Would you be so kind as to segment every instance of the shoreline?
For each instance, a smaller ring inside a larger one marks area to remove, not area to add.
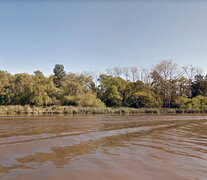
[[[40,107],[25,105],[26,106],[18,105],[9,105],[7,106],[0,106],[0,115],[19,115],[24,114],[29,115],[58,114],[139,114],[190,114],[202,114],[207,113],[207,110],[191,109],[171,108],[137,108],[119,107],[115,108],[107,107],[103,108],[93,107],[89,107],[61,106],[54,106]]]

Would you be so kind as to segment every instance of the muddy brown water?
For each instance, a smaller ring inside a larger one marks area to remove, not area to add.
[[[31,117],[0,117],[0,179],[7,180],[93,180],[176,180],[195,180],[193,179],[207,180],[207,116],[137,116],[133,115],[129,116],[107,115],[79,115],[75,116],[53,116]]]

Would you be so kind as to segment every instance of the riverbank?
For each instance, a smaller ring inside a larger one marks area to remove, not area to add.
[[[108,107],[104,108],[90,107],[84,107],[64,106],[53,106],[43,107],[27,106],[29,105],[23,106],[18,105],[14,106],[0,106],[0,115],[4,115],[11,114],[9,115],[22,114],[37,114],[35,115],[42,114],[166,114],[195,113],[207,113],[207,110],[191,109],[182,109],[162,108],[129,108],[125,107],[113,108]]]

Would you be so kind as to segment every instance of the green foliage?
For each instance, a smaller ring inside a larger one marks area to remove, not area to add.
[[[10,88],[12,79],[12,75],[5,71],[0,71],[0,105],[7,105],[11,103],[11,95]]]
[[[86,92],[88,93],[84,93],[73,96],[64,96],[63,100],[62,101],[64,102],[61,102],[65,105],[84,106],[82,107],[105,107],[105,105],[101,100],[96,98],[96,94],[92,92]]]
[[[64,66],[60,64],[56,64],[53,70],[54,76],[53,80],[55,85],[56,85],[57,88],[60,88],[62,86],[62,82],[63,82],[66,75],[65,71],[64,70]]]
[[[134,93],[131,99],[131,106],[137,108],[146,107],[148,108],[157,107],[157,105],[158,105],[156,100],[154,96],[151,94],[144,92],[138,92]]]
[[[99,82],[100,82],[98,96],[107,106],[121,106],[123,101],[125,101],[125,94],[127,90],[127,88],[128,82],[119,77],[114,77],[106,75],[100,75]]]
[[[192,98],[192,107],[196,109],[205,110],[207,110],[207,97],[204,97],[199,95],[199,96]]]
[[[151,78],[144,82],[138,79],[138,69],[134,68],[115,68],[113,73],[108,74],[101,74],[97,79],[85,73],[84,74],[66,73],[63,65],[56,64],[53,71],[54,75],[47,77],[39,70],[35,71],[33,75],[22,73],[13,75],[5,71],[0,71],[0,105],[18,105],[14,107],[19,112],[26,112],[20,105],[28,107],[32,106],[45,107],[53,106],[54,107],[62,105],[72,106],[104,108],[106,106],[115,107],[121,112],[123,107],[128,107],[123,110],[128,112],[127,108],[172,108],[193,109],[197,111],[202,111],[207,110],[207,76],[196,74],[192,77],[176,75],[177,65],[169,61],[161,61],[161,63],[155,66],[145,79],[150,77]],[[130,80],[130,69],[133,74],[130,82]],[[190,69],[190,74],[196,69]],[[169,113],[172,109],[168,109]],[[186,72],[189,69],[185,68]],[[173,109],[172,112],[176,112]]]
[[[175,106],[180,108],[184,108],[191,109],[192,107],[192,99],[187,98],[189,97],[183,96],[181,96],[177,98],[175,102]]]
[[[121,104],[122,97],[119,95],[118,88],[116,86],[112,85],[111,87],[107,88],[105,92],[104,93],[102,98],[104,102],[105,102],[107,106],[120,106]]]
[[[181,108],[192,109],[190,108],[202,110],[207,110],[207,97],[205,97],[200,95],[198,96],[197,96],[191,99],[186,97],[178,97],[176,101],[176,103],[177,107]]]
[[[69,73],[65,78],[65,81],[63,83],[62,88],[64,95],[72,95],[70,96],[76,95],[81,93],[85,93],[90,90],[94,90],[94,87],[95,85],[91,77],[84,76],[83,74],[78,75],[73,73]]]
[[[205,77],[201,75],[196,75],[195,78],[194,83],[193,81],[191,86],[192,90],[192,93],[193,97],[200,95],[205,96],[207,95],[207,76]]]
[[[141,107],[158,107],[160,102],[156,100],[154,92],[154,88],[148,86],[141,81],[134,82],[126,81],[119,77],[114,77],[105,75],[101,75],[99,81],[100,83],[99,88],[100,86],[99,96],[102,101],[108,106],[124,106],[140,108]]]

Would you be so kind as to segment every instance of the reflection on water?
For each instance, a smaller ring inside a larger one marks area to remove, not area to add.
[[[69,179],[135,179],[164,179],[207,179],[207,116],[123,116],[96,115],[92,116],[68,116],[34,117],[0,117],[0,179],[42,179],[46,180]]]

